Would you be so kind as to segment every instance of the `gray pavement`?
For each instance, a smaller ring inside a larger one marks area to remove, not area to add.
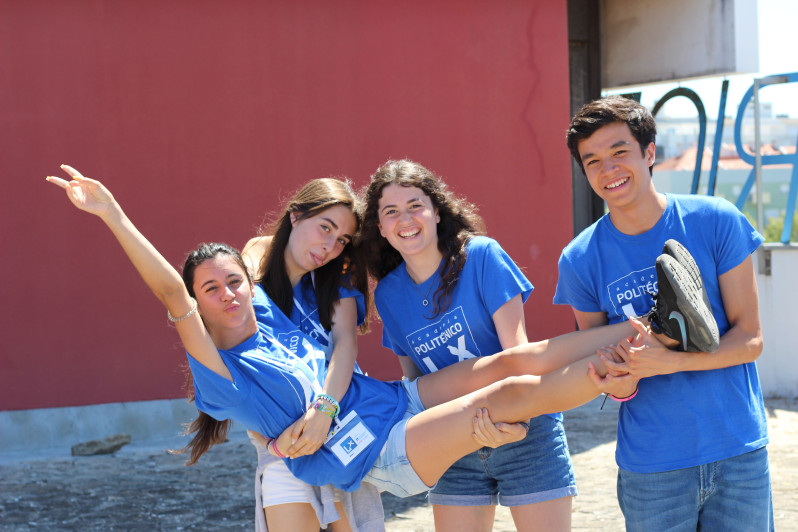
[[[254,450],[245,438],[236,434],[230,441],[213,449],[194,466],[184,467],[184,457],[168,454],[164,449],[181,445],[180,441],[133,443],[112,455],[83,457],[44,455],[0,457],[0,531],[104,531],[251,530],[253,526],[253,479],[256,456]],[[574,461],[580,495],[574,499],[572,529],[590,531],[623,531],[623,521],[615,499],[615,465],[613,459],[617,405],[610,401],[601,412],[596,401],[566,414],[566,429]],[[771,443],[769,447],[773,483],[776,529],[780,531],[798,531],[798,399],[769,399],[767,403]],[[434,530],[431,511],[422,495],[402,500],[384,494],[387,531],[398,532]],[[497,511],[495,531],[515,530],[508,510],[500,507]]]

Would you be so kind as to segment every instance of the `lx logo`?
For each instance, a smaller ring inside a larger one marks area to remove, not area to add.
[[[465,343],[465,336],[459,336],[457,347],[451,346],[446,346],[450,353],[458,359],[458,362],[465,360],[469,358],[474,358],[475,356],[467,350]]]

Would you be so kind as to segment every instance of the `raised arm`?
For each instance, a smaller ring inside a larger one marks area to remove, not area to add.
[[[109,228],[146,284],[163,304],[171,315],[179,318],[188,316],[174,323],[185,349],[201,363],[218,374],[232,380],[231,376],[212,341],[196,309],[196,302],[189,295],[179,274],[138,230],[128,218],[109,190],[98,181],[84,177],[76,169],[62,164],[62,169],[72,177],[71,182],[57,177],[48,176],[47,181],[59,186],[65,190],[69,200],[79,209],[99,217]]]

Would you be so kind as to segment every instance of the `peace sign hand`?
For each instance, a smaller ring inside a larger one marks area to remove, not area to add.
[[[114,209],[116,202],[110,191],[98,181],[84,177],[79,171],[67,165],[61,165],[62,169],[72,177],[71,181],[49,175],[46,180],[64,189],[71,202],[79,209],[103,218]]]

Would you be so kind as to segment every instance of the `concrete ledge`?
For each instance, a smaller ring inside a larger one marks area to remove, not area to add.
[[[186,438],[181,436],[185,425],[196,417],[196,408],[184,399],[113,403],[86,406],[8,411],[0,411],[0,454],[35,454],[70,455],[72,445],[89,440],[99,439],[119,433],[130,433],[133,444],[151,441],[170,441],[178,444]],[[234,426],[233,431],[244,432],[243,428]]]

